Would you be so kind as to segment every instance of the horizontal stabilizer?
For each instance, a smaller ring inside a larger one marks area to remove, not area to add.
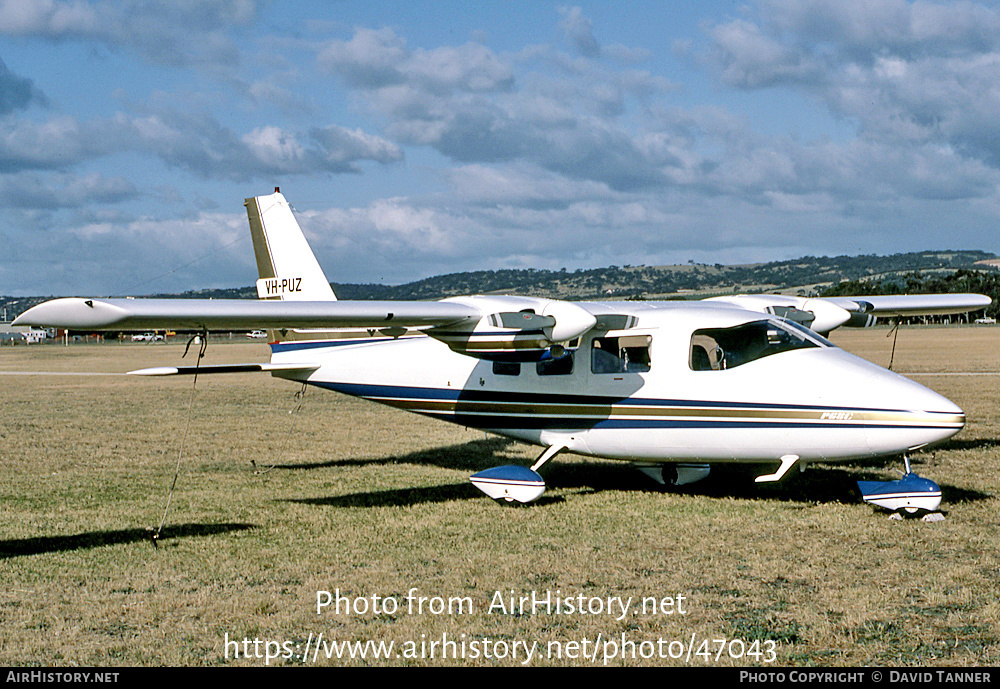
[[[310,373],[318,369],[319,365],[307,365],[295,363],[284,364],[280,363],[251,363],[249,364],[215,365],[172,367],[157,367],[137,370],[128,372],[129,375],[152,376],[221,374],[226,373],[242,373],[265,372],[286,373],[301,372]]]

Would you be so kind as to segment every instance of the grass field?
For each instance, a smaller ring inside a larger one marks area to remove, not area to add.
[[[158,547],[149,539],[164,511],[188,416],[192,379],[124,377],[124,370],[181,362],[182,344],[118,344],[0,348],[0,501],[0,665],[521,665],[893,665],[997,665],[1000,661],[1000,537],[998,533],[1000,375],[942,375],[1000,372],[1000,328],[922,328],[902,330],[893,367],[956,401],[969,416],[966,429],[943,447],[916,456],[917,470],[943,486],[945,522],[894,521],[859,500],[854,481],[896,477],[900,464],[815,466],[774,486],[756,486],[748,470],[718,468],[706,482],[664,491],[624,464],[567,456],[546,466],[547,494],[533,506],[496,505],[467,482],[471,473],[498,464],[531,462],[536,449],[338,395],[309,390],[295,414],[297,385],[262,375],[202,376],[198,382],[179,478]],[[884,366],[893,343],[879,329],[834,333],[836,343]],[[265,344],[210,345],[205,363],[266,360]],[[366,658],[337,658],[333,641],[394,643],[387,660],[365,646]],[[497,597],[558,597],[562,609],[500,609]],[[339,591],[341,608],[317,611],[317,593]],[[96,375],[20,375],[11,372],[92,373]],[[632,598],[626,615],[617,606]]]

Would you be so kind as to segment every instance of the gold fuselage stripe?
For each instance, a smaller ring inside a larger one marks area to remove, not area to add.
[[[939,427],[960,427],[965,423],[964,415],[930,412],[892,411],[880,411],[765,409],[736,408],[726,409],[690,406],[619,405],[611,404],[568,404],[462,400],[443,400],[371,396],[370,399],[412,412],[439,414],[461,414],[539,417],[588,418],[600,419],[613,418],[669,418],[717,420],[752,420],[764,422],[797,422],[827,425],[915,425]]]

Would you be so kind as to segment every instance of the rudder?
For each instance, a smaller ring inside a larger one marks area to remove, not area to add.
[[[274,194],[249,198],[245,201],[259,276],[257,290],[259,298],[301,301],[334,301],[336,297],[324,273],[307,242],[284,196],[277,187]]]

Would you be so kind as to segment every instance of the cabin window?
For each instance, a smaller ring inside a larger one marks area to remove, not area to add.
[[[574,352],[567,352],[563,357],[544,359],[536,363],[536,371],[539,376],[560,375],[568,375],[573,372],[574,362]]]
[[[827,341],[805,329],[783,321],[771,320],[762,320],[730,328],[704,329],[695,331],[692,337],[689,358],[690,369],[698,371],[730,369],[768,356],[798,349],[828,346]]]
[[[494,361],[492,365],[492,370],[495,375],[515,376],[519,376],[521,368],[520,363],[512,362]]]
[[[650,335],[633,335],[629,336],[594,338],[592,342],[591,353],[591,369],[594,374],[634,373],[649,372],[651,363],[650,350],[651,339]]]

